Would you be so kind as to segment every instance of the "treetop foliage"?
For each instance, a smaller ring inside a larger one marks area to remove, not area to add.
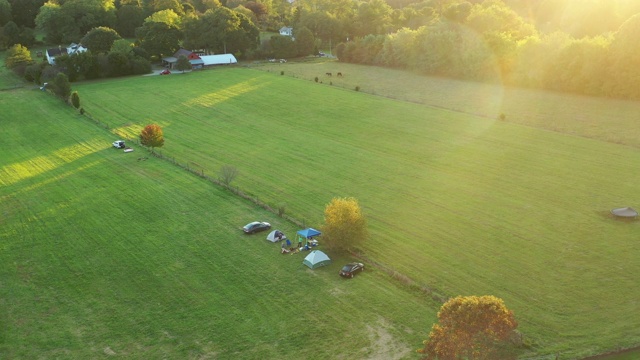
[[[6,66],[11,69],[21,65],[25,65],[25,66],[29,64],[33,61],[30,53],[28,49],[20,44],[16,44],[9,49],[6,56],[5,63]]]
[[[325,223],[322,229],[324,244],[330,249],[349,250],[361,244],[367,240],[368,236],[367,224],[366,219],[356,199],[350,197],[348,198],[333,198],[331,202],[325,207],[324,218],[325,216]]]
[[[443,305],[438,313],[438,323],[434,324],[424,348],[418,351],[427,355],[425,359],[451,360],[464,359],[477,360],[484,359],[488,360],[495,359],[516,359],[515,345],[519,345],[513,341],[518,324],[512,312],[507,309],[502,299],[492,296],[459,296],[449,300]]]
[[[640,72],[635,64],[637,46],[634,41],[638,22],[633,15],[640,13],[640,2],[617,0],[548,0],[542,1],[500,0],[298,0],[294,2],[262,0],[49,0],[0,0],[0,24],[5,24],[2,36],[5,48],[17,43],[28,45],[36,40],[26,26],[35,26],[45,34],[46,43],[57,45],[78,42],[93,28],[113,28],[123,37],[136,37],[136,46],[155,58],[170,55],[179,48],[202,49],[209,53],[233,53],[238,57],[275,57],[284,58],[309,55],[310,49],[336,50],[340,61],[394,67],[431,75],[452,77],[467,80],[496,82],[593,95],[640,99],[640,91],[633,81]],[[277,32],[283,26],[294,27],[295,38],[267,41],[259,48],[259,31]],[[107,52],[105,48],[93,52]]]
[[[156,124],[149,124],[143,128],[139,136],[142,145],[153,148],[162,147],[164,144],[164,140],[162,128]]]

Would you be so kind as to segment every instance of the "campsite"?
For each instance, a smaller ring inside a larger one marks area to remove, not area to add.
[[[502,297],[516,313],[530,348],[522,355],[537,358],[561,353],[568,358],[638,343],[638,319],[633,301],[640,263],[634,259],[636,222],[611,221],[610,209],[640,204],[634,184],[616,180],[633,178],[640,155],[636,147],[543,129],[388,99],[254,69],[230,68],[199,72],[198,76],[121,78],[99,83],[76,84],[88,112],[83,117],[41,91],[5,92],[0,104],[8,113],[2,145],[16,150],[1,158],[4,225],[2,238],[7,250],[1,253],[8,285],[2,289],[10,330],[5,337],[14,357],[55,356],[66,351],[89,359],[99,354],[129,354],[143,348],[149,357],[170,353],[176,357],[204,356],[295,359],[340,356],[362,358],[413,358],[435,318],[440,298],[465,293],[491,293]],[[332,263],[313,270],[303,264],[307,252],[283,257],[279,245],[266,240],[267,232],[247,238],[237,228],[256,218],[268,221],[295,242],[298,230],[322,226],[322,208],[333,196],[357,196],[369,216],[372,235],[362,255],[379,263],[354,281],[340,281],[338,270],[352,257],[326,252]],[[130,141],[150,119],[163,125],[168,145],[144,162],[110,148],[114,137]],[[213,176],[222,164],[232,164],[242,171],[234,186],[274,208],[286,201],[286,213],[310,226],[297,226],[183,168],[194,169]],[[286,109],[271,106],[274,100],[305,92],[315,95]],[[244,161],[268,153],[265,163]],[[402,122],[388,122],[399,112],[406,114]],[[315,341],[310,343],[305,329],[311,327]],[[158,86],[167,86],[162,94],[151,95]],[[345,121],[344,112],[358,121]],[[19,119],[32,118],[27,127]],[[577,335],[558,338],[557,333]]]

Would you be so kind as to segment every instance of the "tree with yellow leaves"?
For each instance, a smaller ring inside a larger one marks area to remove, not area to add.
[[[325,223],[322,229],[323,244],[330,249],[345,250],[349,250],[363,243],[368,237],[368,232],[366,226],[366,220],[356,198],[333,198],[331,202],[326,206],[324,214],[325,219]]]
[[[162,147],[164,144],[164,140],[162,128],[156,124],[149,124],[141,131],[140,136],[140,140],[141,144],[145,146],[150,147],[152,152],[154,148],[158,147]]]
[[[517,358],[514,339],[518,338],[515,330],[518,326],[512,311],[507,309],[502,299],[492,296],[459,296],[449,300],[443,305],[438,313],[438,324],[434,324],[423,349],[417,351],[426,355],[425,359],[450,360],[468,359],[466,360],[513,359]]]

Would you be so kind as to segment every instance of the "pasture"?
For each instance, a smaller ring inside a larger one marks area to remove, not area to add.
[[[433,292],[434,297],[492,294],[503,298],[520,320],[520,328],[536,353],[577,357],[640,344],[640,314],[635,314],[639,265],[637,237],[639,224],[616,221],[608,216],[610,208],[640,204],[640,195],[635,184],[640,153],[636,147],[622,145],[627,134],[622,130],[609,142],[608,126],[579,128],[580,119],[591,118],[589,98],[580,98],[582,107],[557,107],[556,117],[564,119],[572,130],[520,123],[508,115],[508,121],[496,121],[493,116],[480,116],[464,111],[394,100],[270,72],[239,68],[226,68],[175,76],[134,78],[76,85],[86,110],[121,136],[135,137],[142,126],[153,121],[164,127],[166,144],[161,153],[212,175],[223,165],[237,166],[241,174],[234,185],[271,205],[286,204],[287,213],[311,226],[321,225],[323,207],[335,196],[355,196],[369,217],[372,238],[362,251],[364,257],[406,276]],[[544,109],[550,106],[544,99],[554,98],[556,105],[573,98],[560,95],[521,92],[508,106]],[[408,88],[402,93],[414,93],[425,89]],[[609,110],[620,103],[611,100]],[[350,68],[344,77],[355,76]]]
[[[435,316],[437,305],[411,287],[400,285],[383,272],[372,267],[352,281],[339,278],[337,272],[347,258],[336,255],[332,265],[312,271],[301,264],[305,253],[281,256],[278,245],[265,241],[266,232],[246,237],[239,228],[250,220],[266,220],[292,237],[297,227],[217,186],[154,157],[139,147],[129,154],[109,147],[114,137],[53,97],[37,90],[4,91],[0,103],[3,110],[0,167],[0,303],[0,354],[3,359],[71,358],[84,359],[105,357],[186,359],[191,358],[249,359],[352,358],[391,359],[412,358]]]
[[[398,70],[344,63],[325,58],[308,58],[297,62],[291,61],[285,64],[255,63],[249,64],[253,68],[278,74],[283,70],[285,76],[311,81],[318,77],[320,83],[351,90],[358,86],[362,92],[399,100],[422,104],[434,107],[476,115],[490,119],[496,119],[503,113],[507,122],[569,134],[633,146],[640,149],[640,128],[637,124],[638,102],[622,100],[598,98],[532,90],[488,84],[460,81],[444,78],[426,77]],[[341,77],[336,76],[338,72],[343,73]],[[329,72],[334,76],[326,76]]]
[[[531,116],[542,125],[519,123],[510,111],[506,121],[495,121],[494,93],[471,90],[492,113],[477,115],[445,100],[429,106],[370,95],[273,72],[228,68],[166,77],[140,77],[74,85],[89,116],[109,125],[116,136],[135,137],[142,126],[153,121],[164,127],[166,142],[162,154],[214,177],[221,165],[233,165],[241,171],[236,186],[273,206],[285,205],[288,214],[311,226],[321,226],[323,206],[334,196],[356,196],[369,218],[372,239],[362,250],[362,257],[430,289],[434,298],[471,294],[500,296],[514,310],[533,356],[575,358],[640,343],[640,316],[637,312],[638,222],[616,222],[608,216],[609,208],[640,204],[640,196],[633,181],[640,154],[634,144],[626,144],[628,133],[590,125],[607,121],[588,111],[596,99],[581,98],[582,107],[559,107],[553,116],[565,120],[571,130],[544,123],[544,116]],[[127,354],[175,351],[175,355],[311,358],[328,354],[364,358],[414,357],[412,351],[426,335],[438,308],[431,298],[391,284],[382,270],[356,288],[342,288],[330,271],[319,273],[321,282],[309,282],[297,259],[285,263],[262,239],[249,261],[246,243],[238,243],[238,226],[257,213],[276,224],[280,220],[159,159],[131,161],[144,152],[139,148],[128,159],[106,148],[115,138],[53,99],[28,91],[0,101],[16,130],[1,139],[3,147],[16,149],[14,157],[2,156],[3,181],[2,204],[8,227],[3,227],[5,278],[14,279],[2,297],[9,305],[4,315],[18,335],[4,338],[4,346],[28,357],[26,342],[35,342],[52,355],[70,353],[93,356],[98,352]],[[571,97],[523,92],[512,108],[546,109],[549,105],[539,99],[571,102]],[[323,320],[318,314],[332,313],[333,303],[346,290],[366,297],[354,313],[348,299],[341,300],[350,316]],[[426,99],[442,95],[408,80],[399,97],[421,92]],[[320,348],[309,344],[304,321],[315,323],[323,340]],[[357,76],[355,67],[344,71],[346,81],[356,76],[376,78],[369,67]],[[321,283],[332,297],[304,298]],[[237,277],[224,266],[239,262],[248,269]],[[133,209],[116,211],[117,218],[101,225],[122,202]],[[45,115],[56,122],[37,121],[26,131],[24,119],[44,119]],[[322,300],[318,312],[307,312],[308,304]],[[39,304],[33,317],[23,303]],[[26,170],[41,162],[44,169],[31,174]],[[36,334],[29,325],[40,324],[43,331]],[[266,265],[275,277],[257,271]],[[125,193],[112,200],[114,187]],[[592,119],[583,129],[577,119]],[[97,239],[84,246],[78,239]],[[269,300],[251,301],[264,293]],[[371,339],[392,339],[382,345]],[[283,222],[286,233],[296,228]],[[284,317],[281,309],[298,316]],[[507,107],[504,94],[498,104]],[[426,83],[444,80],[421,78]],[[621,104],[612,100],[609,110]],[[276,297],[278,306],[267,306]]]

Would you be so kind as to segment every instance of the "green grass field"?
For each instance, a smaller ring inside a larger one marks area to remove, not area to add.
[[[0,245],[1,310],[0,353],[5,359],[64,358],[98,358],[111,355],[127,358],[198,358],[287,359],[340,357],[363,358],[392,358],[411,357],[434,318],[435,304],[424,299],[420,292],[396,283],[384,272],[371,268],[353,281],[341,280],[336,274],[347,258],[335,256],[333,265],[312,271],[302,265],[304,254],[280,255],[279,245],[264,241],[265,234],[245,236],[239,228],[249,221],[263,218],[293,237],[296,227],[221,188],[151,156],[139,147],[129,155],[109,147],[113,137],[49,95],[36,90],[22,90],[3,93],[0,104],[4,112],[0,145],[6,150],[0,158]]]
[[[638,205],[640,197],[634,182],[640,153],[624,132],[609,135],[610,127],[579,126],[578,118],[589,118],[592,124],[608,120],[580,112],[593,106],[588,98],[580,98],[583,106],[559,108],[554,114],[575,131],[547,124],[521,123],[507,112],[507,121],[494,121],[495,116],[442,105],[427,106],[351,91],[349,86],[328,86],[299,78],[243,68],[226,68],[166,77],[142,77],[73,85],[89,115],[107,124],[116,136],[134,138],[142,126],[153,121],[164,127],[166,142],[162,154],[214,177],[221,165],[233,165],[241,171],[235,185],[270,205],[286,204],[287,213],[311,226],[321,226],[323,206],[335,196],[356,196],[369,218],[372,238],[363,250],[363,257],[410,278],[440,297],[491,294],[501,297],[515,313],[527,341],[534,345],[528,356],[562,354],[563,358],[576,358],[640,343],[640,320],[635,299],[640,261],[637,255],[638,222],[617,222],[607,215],[612,207]],[[46,207],[51,217],[73,208],[78,219],[89,218],[89,223],[100,223],[119,202],[106,197],[114,187],[132,189],[117,197],[143,216],[121,217],[103,228],[86,227],[80,237],[97,237],[120,268],[108,282],[111,288],[143,276],[122,292],[131,303],[120,303],[116,294],[106,308],[118,304],[124,320],[137,305],[176,292],[171,279],[162,282],[172,262],[162,247],[173,243],[195,269],[177,280],[194,288],[187,302],[197,308],[220,309],[205,278],[219,264],[208,259],[222,251],[232,262],[247,257],[246,244],[236,245],[238,226],[259,214],[276,224],[279,218],[256,209],[209,184],[154,158],[138,163],[142,148],[127,158],[106,148],[113,139],[87,119],[70,114],[66,107],[57,111],[62,121],[52,129],[25,131],[15,144],[34,138],[55,139],[56,131],[73,135],[75,147],[95,149],[91,154],[66,160],[74,170],[61,170],[63,180],[88,167],[101,173],[87,177],[102,179],[101,191],[87,185],[93,181],[82,178],[87,194],[76,194],[83,184],[72,184],[58,194],[81,200]],[[266,331],[232,342],[226,334],[201,332],[213,322],[200,323],[195,315],[182,324],[170,297],[141,317],[170,313],[167,320],[148,328],[115,322],[126,328],[120,344],[130,352],[141,346],[151,352],[175,349],[172,338],[123,340],[133,333],[161,334],[163,326],[201,334],[177,355],[198,354],[257,356],[314,357],[319,349],[333,355],[388,358],[361,330],[373,321],[392,334],[392,347],[400,357],[413,358],[412,351],[426,335],[438,308],[425,296],[416,301],[416,296],[388,284],[385,273],[377,270],[369,282],[359,282],[363,296],[360,326],[351,327],[353,320],[335,317],[325,323],[315,317],[333,307],[325,298],[324,311],[305,313],[310,298],[299,299],[318,284],[297,278],[307,274],[296,258],[277,278],[257,269],[283,264],[275,251],[239,277],[263,290],[280,287],[270,295],[288,293],[279,303],[296,304],[293,314],[305,314],[322,323],[323,347],[295,348],[308,334],[281,348],[269,342]],[[44,155],[46,165],[66,153],[68,145],[51,140],[51,147],[31,151],[32,143],[20,146],[19,159],[3,160],[3,172],[19,175],[30,161]],[[509,98],[514,109],[546,109],[547,99],[570,102],[573,97],[522,92]],[[11,227],[25,226],[31,237],[57,240],[68,222],[31,226],[11,221]],[[57,314],[69,318],[68,329],[88,310],[86,304],[99,302],[86,294]],[[48,98],[41,110],[25,101],[22,111],[5,101],[2,107],[15,112],[11,118],[31,118],[60,105]],[[181,224],[185,222],[209,227],[225,244],[196,256],[204,247],[189,245],[192,235],[209,246],[211,234]],[[2,197],[39,187],[17,175],[17,180],[2,188]],[[257,325],[233,322],[245,317],[237,313],[218,322],[234,329],[232,338]],[[215,283],[238,298],[247,292],[229,274]],[[72,270],[59,280],[76,292],[89,282]],[[132,292],[149,278],[168,291],[149,296]],[[140,243],[117,237],[123,233],[146,237],[152,245],[141,250],[147,255],[135,255]],[[173,220],[175,212],[149,195],[162,190],[164,203],[177,204],[186,216]],[[280,310],[247,317],[268,325],[281,314]],[[205,210],[210,202],[226,216],[217,224]],[[340,283],[332,271],[321,273],[328,290]],[[32,259],[26,254],[10,253],[3,263],[21,263],[15,258]],[[47,182],[54,173],[45,171],[26,178]],[[100,283],[107,270],[103,262],[92,279]],[[17,216],[32,219],[31,206],[23,205]],[[63,261],[45,262],[42,278],[45,283],[51,266]],[[334,331],[345,326],[359,333],[354,340],[342,336],[353,331]],[[97,141],[86,144],[85,132],[102,134]],[[428,91],[408,83],[404,94]],[[79,346],[92,342],[69,330]],[[371,69],[358,75],[354,66],[344,76],[369,76]],[[398,306],[387,301],[398,296],[410,303]],[[372,291],[380,276],[387,290]],[[296,282],[275,280],[294,272]],[[50,291],[56,305],[64,296]],[[19,266],[6,272],[20,278]],[[139,169],[151,164],[158,167],[148,172]],[[2,236],[13,240],[17,229]],[[373,330],[375,339],[390,338]],[[304,328],[299,322],[285,330]],[[100,344],[90,351],[102,351],[106,345]],[[79,205],[87,206],[91,211],[77,211]],[[283,222],[289,233],[296,228]],[[90,253],[90,245],[77,253]],[[11,296],[20,304],[26,298]],[[542,123],[545,116],[531,116]],[[620,103],[611,100],[609,110]],[[68,247],[73,238],[62,241]],[[108,318],[105,311],[97,320]]]

